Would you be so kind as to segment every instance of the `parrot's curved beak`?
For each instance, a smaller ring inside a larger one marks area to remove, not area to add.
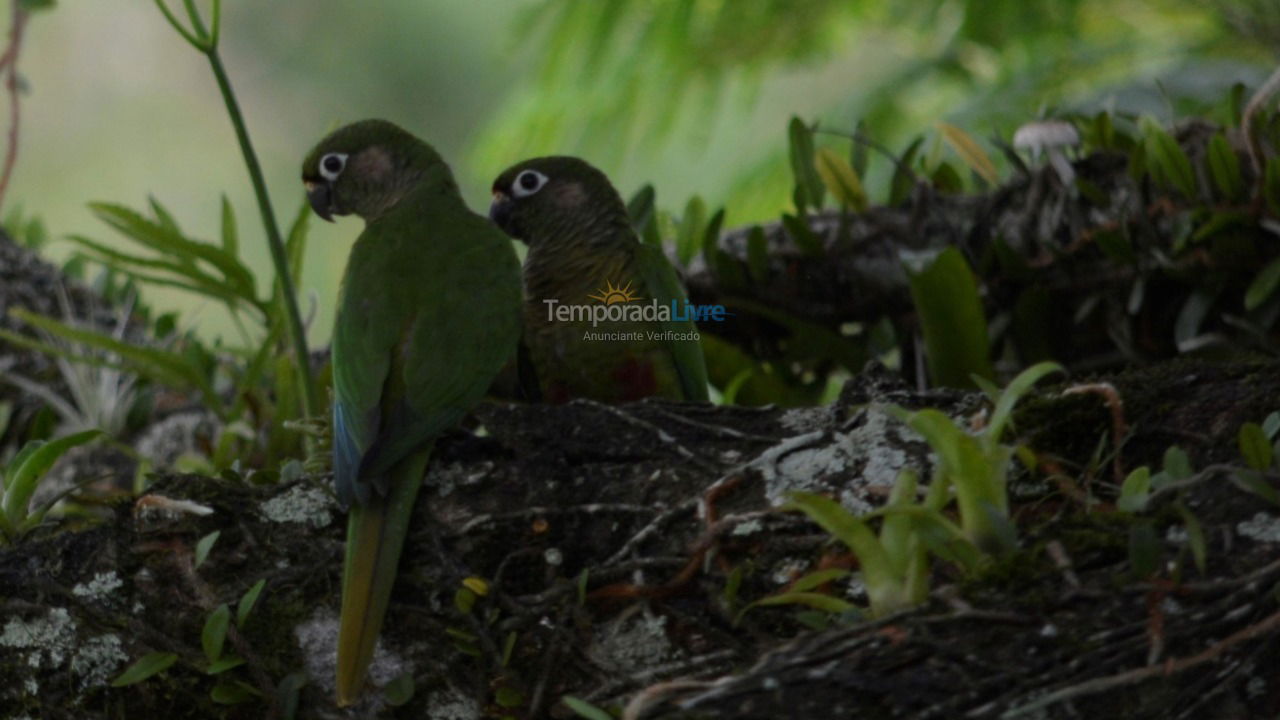
[[[304,185],[309,203],[316,214],[326,221],[333,222],[332,185],[327,182],[321,182],[306,180]]]
[[[512,202],[509,196],[502,191],[494,190],[493,196],[488,215],[491,221],[510,236],[516,236],[512,224]]]

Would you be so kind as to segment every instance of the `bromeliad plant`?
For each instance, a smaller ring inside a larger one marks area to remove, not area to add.
[[[1008,473],[1016,448],[1002,443],[1001,439],[1017,402],[1037,382],[1049,374],[1064,370],[1059,364],[1045,361],[1024,370],[1003,391],[980,381],[995,404],[985,427],[973,434],[937,409],[926,409],[912,412],[893,407],[892,413],[922,436],[937,456],[930,487],[930,504],[945,503],[952,494],[955,498],[963,537],[986,553],[1001,553],[1016,547],[1016,530],[1009,518],[1007,485]]]
[[[241,334],[242,347],[209,349],[191,333],[176,334],[172,318],[164,317],[152,329],[161,342],[145,345],[20,309],[11,314],[57,342],[46,342],[0,330],[0,338],[76,363],[131,372],[153,385],[191,394],[229,429],[218,439],[213,465],[225,468],[233,458],[249,458],[266,465],[301,454],[301,444],[314,445],[309,435],[294,430],[298,421],[319,416],[322,388],[313,381],[305,340],[305,328],[294,291],[302,264],[309,212],[304,202],[286,238],[281,238],[263,176],[218,50],[221,0],[211,0],[211,19],[207,28],[193,0],[182,0],[191,27],[185,27],[162,0],[155,3],[165,18],[186,41],[207,57],[230,116],[252,182],[276,273],[268,295],[261,297],[254,276],[240,258],[239,235],[233,206],[223,197],[220,240],[209,243],[185,233],[165,206],[152,198],[148,214],[108,202],[89,205],[98,218],[132,243],[126,250],[83,236],[70,236],[86,257],[128,277],[135,284],[176,288],[223,304]]]
[[[891,412],[925,438],[937,456],[931,483],[922,500],[919,496],[916,475],[908,469],[899,474],[887,505],[858,518],[836,501],[813,493],[794,492],[786,509],[799,510],[846,545],[858,559],[873,618],[922,604],[928,597],[929,553],[971,575],[982,571],[994,555],[1011,551],[1018,540],[1008,512],[1007,476],[1016,448],[1000,442],[1016,403],[1038,380],[1062,368],[1054,363],[1041,363],[1022,372],[1003,390],[988,388],[994,407],[985,429],[973,434],[934,408],[912,412],[892,407]],[[849,575],[849,570],[821,568],[797,580],[786,592],[764,598],[745,607],[738,617],[753,607],[800,604],[835,613],[856,609],[848,601],[815,591],[821,586]],[[954,497],[960,520],[958,525],[943,513]],[[872,531],[872,522],[880,521],[879,533]]]

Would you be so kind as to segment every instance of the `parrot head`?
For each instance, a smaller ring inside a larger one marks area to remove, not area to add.
[[[302,179],[311,207],[323,219],[331,221],[334,215],[355,214],[367,220],[375,218],[397,203],[431,168],[442,168],[447,183],[452,184],[447,167],[433,148],[399,127],[385,120],[371,119],[357,122],[338,129],[319,142],[306,158],[302,167]]]
[[[490,219],[509,235],[531,246],[559,230],[598,226],[603,223],[628,222],[626,207],[604,173],[579,158],[564,156],[550,156],[527,160],[511,167],[498,176],[492,185],[493,199],[489,213]]]

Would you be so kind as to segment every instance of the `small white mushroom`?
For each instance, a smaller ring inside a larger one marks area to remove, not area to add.
[[[1078,146],[1080,141],[1079,133],[1073,125],[1067,122],[1058,120],[1043,120],[1025,124],[1016,131],[1013,138],[1013,146],[1017,149],[1030,151],[1033,162],[1037,160],[1042,151],[1047,153],[1049,161],[1065,185],[1073,184],[1075,177],[1074,170],[1062,151],[1063,148]]]

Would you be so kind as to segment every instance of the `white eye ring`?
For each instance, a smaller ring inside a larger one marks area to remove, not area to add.
[[[327,181],[331,182],[335,181],[345,168],[346,163],[348,156],[346,153],[328,153],[322,157],[319,163],[319,171],[321,176]]]
[[[511,188],[513,196],[517,198],[523,198],[531,195],[537,192],[548,182],[549,178],[545,175],[535,170],[527,169],[518,174],[512,184]]]

